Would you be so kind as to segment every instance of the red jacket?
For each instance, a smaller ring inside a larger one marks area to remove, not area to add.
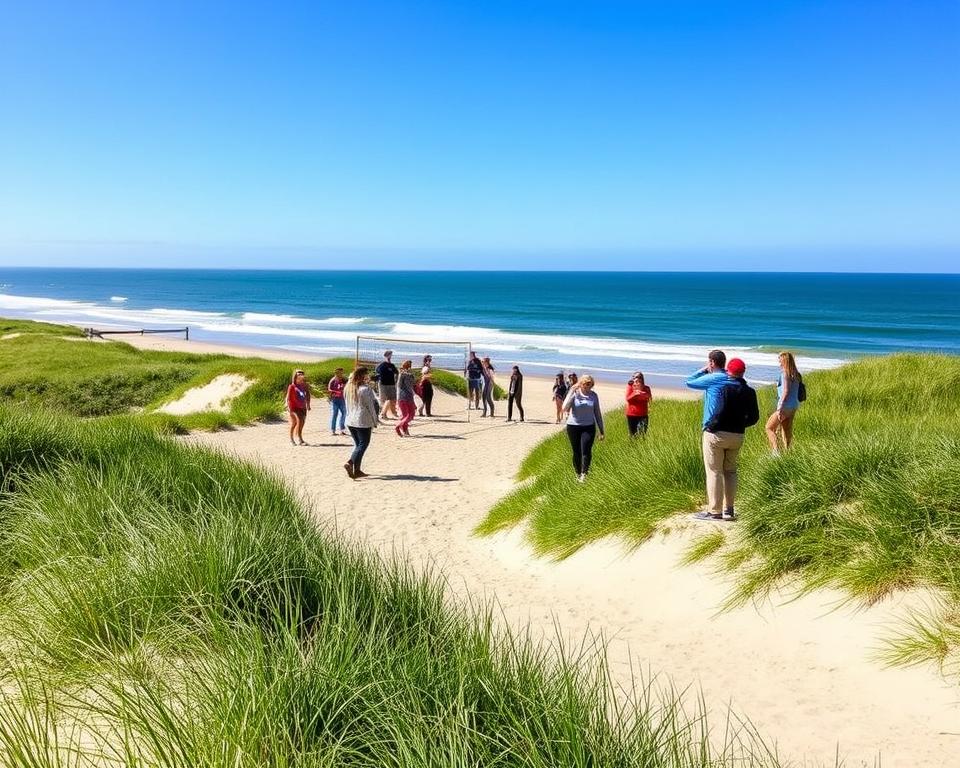
[[[294,384],[290,384],[287,391],[286,401],[288,410],[302,410],[309,408],[311,396],[309,385],[305,385],[301,390]]]
[[[627,384],[625,396],[627,405],[626,408],[626,415],[632,417],[642,417],[648,415],[648,403],[652,398],[652,394],[650,388],[644,385],[639,392],[635,392],[633,384]]]

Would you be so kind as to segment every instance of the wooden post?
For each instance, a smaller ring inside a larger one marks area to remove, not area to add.
[[[186,327],[185,330],[185,340],[189,341],[189,327]]]

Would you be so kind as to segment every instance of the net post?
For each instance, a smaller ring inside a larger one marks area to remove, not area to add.
[[[470,361],[470,353],[473,352],[473,342],[469,341],[467,343],[467,359],[463,361],[463,382],[467,389],[467,424],[472,423],[472,417],[470,413],[470,380],[467,376],[467,365]]]

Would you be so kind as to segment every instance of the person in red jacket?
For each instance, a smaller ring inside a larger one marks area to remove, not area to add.
[[[652,397],[651,389],[645,383],[642,372],[637,371],[627,386],[625,395],[626,403],[626,416],[630,435],[635,438],[638,434],[645,437],[648,427],[648,405]]]
[[[306,380],[304,371],[299,369],[294,371],[291,383],[287,389],[286,401],[290,422],[289,434],[291,443],[295,445],[307,445],[303,439],[302,434],[307,412],[310,408],[311,395],[309,385]]]

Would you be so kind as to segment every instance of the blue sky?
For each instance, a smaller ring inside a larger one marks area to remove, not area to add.
[[[4,5],[0,27],[0,264],[263,266],[327,267],[343,253],[352,266],[433,267],[459,255],[485,266],[549,267],[586,251],[594,268],[751,268],[829,265],[840,269],[958,271],[960,243],[960,2],[776,2],[609,2],[597,1],[222,3],[37,2]]]

